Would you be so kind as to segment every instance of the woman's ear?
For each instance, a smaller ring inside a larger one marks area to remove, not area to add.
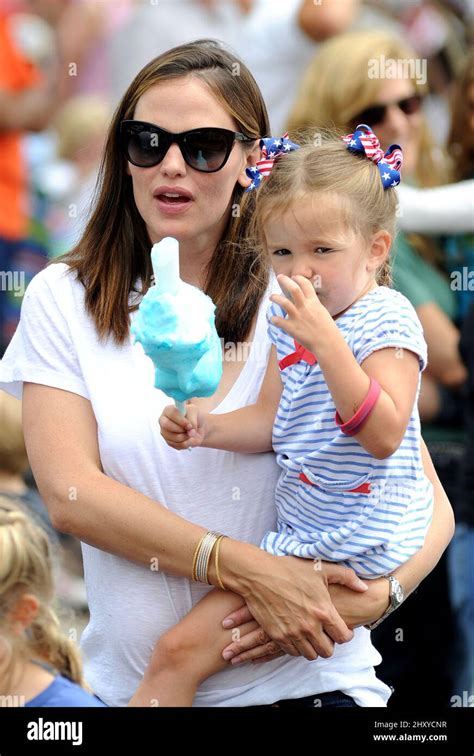
[[[381,267],[388,257],[390,250],[392,238],[389,232],[385,230],[379,230],[372,238],[369,256],[367,262],[367,271],[376,271]]]
[[[8,619],[11,624],[15,635],[19,635],[30,626],[38,614],[40,603],[38,599],[34,594],[28,593],[23,593],[17,600],[13,608],[8,615]]]
[[[246,170],[248,167],[255,166],[257,162],[261,156],[260,141],[258,138],[251,150],[247,152],[246,157],[243,164],[242,170],[238,178],[238,183],[246,189],[251,183],[252,179],[246,175]]]

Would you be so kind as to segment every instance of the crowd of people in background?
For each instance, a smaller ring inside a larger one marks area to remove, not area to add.
[[[300,131],[317,133],[333,125],[345,134],[362,122],[377,130],[383,149],[396,142],[404,149],[403,185],[399,193],[399,230],[392,249],[392,284],[415,306],[428,346],[428,367],[423,374],[419,409],[425,439],[439,475],[454,508],[457,522],[455,537],[445,556],[414,597],[374,632],[374,642],[384,658],[378,673],[395,691],[388,705],[402,709],[419,704],[449,706],[474,694],[474,370],[474,6],[467,0],[348,1],[318,4],[305,0],[161,0],[157,4],[135,0],[4,0],[0,10],[0,358],[17,327],[23,294],[31,278],[52,259],[74,247],[80,238],[93,202],[106,129],[118,100],[144,64],[167,49],[196,38],[220,39],[241,57],[253,73],[268,106],[273,136],[288,131],[295,141]],[[77,542],[53,530],[31,475],[21,433],[20,403],[0,392],[0,494],[18,500],[35,513],[62,554],[58,585],[60,601],[87,613]],[[407,63],[394,74],[388,67],[391,61]],[[378,73],[371,75],[370,66],[378,65]]]

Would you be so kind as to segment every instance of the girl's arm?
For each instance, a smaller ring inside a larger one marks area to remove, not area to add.
[[[200,412],[199,407],[189,402],[186,406],[186,416],[182,415],[175,406],[171,405],[165,408],[159,422],[162,434],[168,444],[173,448],[179,450],[194,446],[199,446],[243,453],[258,453],[272,450],[272,428],[281,394],[282,387],[275,346],[272,344],[268,365],[260,393],[256,403],[228,413],[216,414]]]
[[[274,317],[272,322],[283,329],[316,355],[328,387],[342,421],[346,422],[351,419],[363,402],[368,392],[371,377],[377,380],[382,390],[373,411],[356,437],[358,441],[370,454],[379,459],[387,457],[395,452],[403,439],[415,401],[419,375],[419,357],[410,351],[390,348],[380,350],[370,355],[360,366],[330,314],[321,303],[311,283],[302,276],[295,276],[296,281],[282,275],[281,283],[291,296],[292,302],[280,295],[272,295],[271,300],[281,305],[288,314],[288,318]]]

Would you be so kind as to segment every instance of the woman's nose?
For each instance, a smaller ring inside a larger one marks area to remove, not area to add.
[[[391,135],[389,139],[397,139],[406,134],[410,124],[409,119],[405,113],[395,104],[392,104],[387,106],[386,114],[383,125],[386,133]],[[386,144],[385,148],[389,146]]]
[[[172,176],[182,176],[186,174],[186,164],[178,144],[174,143],[170,145],[168,150],[160,164],[160,170],[163,175]]]

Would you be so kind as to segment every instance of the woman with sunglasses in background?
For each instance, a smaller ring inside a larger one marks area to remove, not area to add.
[[[434,142],[422,108],[426,86],[414,76],[416,53],[390,32],[360,31],[342,35],[324,44],[306,72],[297,98],[289,118],[288,127],[294,136],[297,129],[312,127],[316,135],[318,129],[333,124],[344,133],[356,123],[366,123],[375,129],[384,149],[394,142],[402,146],[404,156],[403,181],[417,187],[436,187],[449,180],[448,162],[444,153]],[[419,406],[424,436],[449,496],[456,498],[456,472],[463,449],[460,421],[462,402],[461,392],[466,376],[466,370],[459,352],[458,305],[455,292],[451,288],[441,238],[399,232],[393,243],[393,283],[413,304],[421,321],[428,347],[428,370],[423,377]],[[454,639],[445,560],[422,588],[419,601],[407,604],[399,615],[386,623],[374,636],[384,658],[383,679],[397,686],[392,705],[416,705],[417,687],[414,682],[421,674],[430,681],[424,701],[433,705],[448,705],[451,689],[449,648]],[[381,66],[377,76],[370,75],[375,69],[374,61],[406,66],[402,78],[393,78]],[[406,627],[411,645],[397,643],[395,631],[399,627]],[[430,663],[433,652],[440,657],[435,669]],[[402,205],[400,214],[402,223],[404,213]]]
[[[153,387],[153,365],[138,345],[132,345],[129,328],[141,298],[151,284],[150,246],[166,236],[179,239],[181,277],[208,293],[216,303],[216,327],[225,344],[252,344],[247,359],[223,360],[223,379],[213,397],[194,400],[204,411],[225,412],[253,403],[259,394],[270,351],[265,315],[275,282],[247,239],[255,200],[246,171],[259,157],[258,139],[270,133],[265,106],[255,81],[241,60],[239,76],[234,76],[235,57],[213,41],[200,41],[172,49],[149,63],[134,79],[117,108],[107,138],[95,208],[77,248],[37,276],[26,293],[20,325],[0,367],[0,388],[23,398],[24,432],[32,469],[55,526],[81,539],[91,620],[82,637],[86,677],[95,692],[107,705],[154,705],[152,645],[214,585],[223,585],[243,596],[251,615],[232,618],[243,648],[255,647],[265,664],[230,665],[198,688],[195,706],[269,705],[282,699],[296,706],[384,706],[391,690],[375,676],[374,666],[381,662],[364,625],[379,618],[396,605],[389,580],[380,577],[365,587],[351,570],[326,562],[315,568],[309,560],[271,555],[256,547],[265,531],[275,526],[274,492],[279,470],[272,453],[249,455],[200,448],[185,456],[166,446],[157,421],[169,398]],[[435,488],[434,517],[423,548],[396,572],[408,595],[433,568],[450,539],[453,528],[451,508],[425,449],[424,467]],[[232,630],[218,627],[223,649],[236,638]]]

